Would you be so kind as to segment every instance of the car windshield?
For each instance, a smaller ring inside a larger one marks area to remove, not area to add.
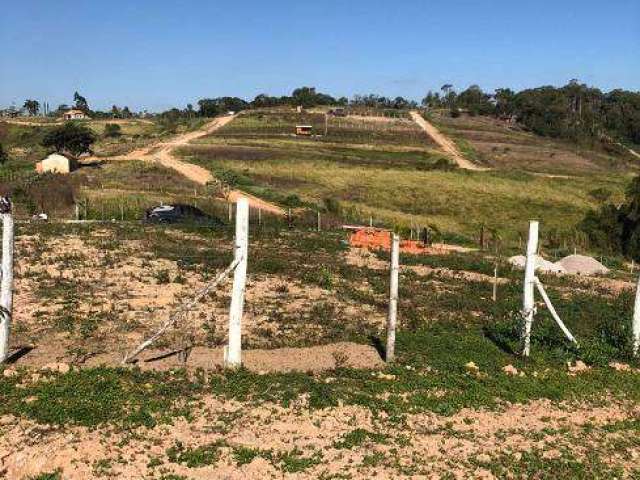
[[[152,209],[152,213],[164,213],[169,212],[174,210],[174,206],[168,205],[164,205],[162,206],[155,207]]]

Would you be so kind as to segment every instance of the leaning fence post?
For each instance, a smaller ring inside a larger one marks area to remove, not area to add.
[[[0,336],[0,362],[6,360],[9,352],[9,341],[12,317],[13,283],[13,266],[14,244],[14,222],[11,202],[7,196],[0,198],[0,212],[2,220],[2,259],[1,270],[2,276],[0,284],[0,315],[1,319]]]
[[[497,302],[497,284],[498,270],[497,263],[494,267],[494,271],[493,284],[492,298],[493,302]]]
[[[228,345],[224,362],[226,367],[233,368],[241,367],[241,327],[243,312],[246,278],[248,246],[249,210],[248,200],[243,197],[237,201],[236,214],[235,250],[234,256],[239,262],[234,271],[234,279],[233,284],[229,318],[229,334]]]
[[[388,313],[387,326],[386,359],[387,362],[393,362],[395,359],[395,343],[397,319],[398,287],[399,263],[399,249],[400,239],[398,234],[392,234],[391,249],[390,274],[390,292]]]
[[[638,356],[638,351],[640,347],[640,276],[639,276],[636,289],[635,301],[633,317],[633,323],[632,327],[633,333],[633,352],[634,356]]]
[[[529,230],[529,236],[527,245],[524,282],[523,291],[523,308],[522,313],[524,322],[522,334],[523,344],[522,355],[526,357],[530,355],[530,341],[531,329],[535,312],[534,296],[535,278],[536,255],[538,244],[538,233],[539,225],[538,221],[530,221]]]

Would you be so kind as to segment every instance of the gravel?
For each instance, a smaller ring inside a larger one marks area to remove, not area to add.
[[[562,273],[566,273],[564,267],[562,266],[546,260],[538,255],[536,257],[536,271],[547,273],[554,273],[558,274]],[[523,255],[518,255],[509,258],[508,261],[517,268],[524,269],[526,261],[526,257]]]
[[[586,276],[602,274],[608,274],[609,269],[592,257],[581,255],[570,255],[557,262],[557,264],[563,267],[567,273],[577,275],[584,275]]]

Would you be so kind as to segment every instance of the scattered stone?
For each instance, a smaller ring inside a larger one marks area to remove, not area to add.
[[[379,379],[386,380],[395,380],[396,378],[396,376],[392,374],[386,374],[382,372],[376,372],[371,374]]]
[[[3,415],[1,416],[0,417],[0,425],[4,426],[6,425],[10,425],[16,423],[16,418],[11,415]]]
[[[471,361],[466,364],[465,365],[465,369],[470,373],[476,374],[479,373],[480,370],[478,366],[472,361]]]
[[[510,364],[505,366],[502,369],[503,372],[509,376],[516,376],[520,373],[519,372],[513,365]]]
[[[590,370],[591,367],[587,366],[583,361],[579,360],[577,360],[573,366],[570,362],[567,362],[567,364],[568,370],[570,375],[574,376],[580,373]]]
[[[6,368],[3,372],[3,376],[6,378],[9,378],[17,376],[18,374],[17,370],[13,367],[8,367],[10,368]]]
[[[630,365],[623,363],[615,362],[611,362],[610,364],[609,362],[609,366],[615,370],[618,371],[628,372],[632,370],[630,366]]]
[[[43,370],[47,370],[53,372],[61,373],[64,374],[69,372],[70,370],[70,365],[66,363],[60,362],[53,362],[55,363],[50,363],[45,365],[40,369]]]

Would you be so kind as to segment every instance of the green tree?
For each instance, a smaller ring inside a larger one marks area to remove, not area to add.
[[[40,105],[38,101],[31,99],[27,99],[24,103],[23,107],[28,111],[31,116],[33,116],[37,115],[40,109]]]
[[[74,100],[75,108],[76,108],[83,111],[87,113],[90,111],[88,103],[85,97],[81,95],[76,91],[74,94]]]
[[[96,140],[95,134],[89,128],[74,122],[68,122],[63,125],[55,128],[48,133],[42,140],[42,146],[49,148],[54,148],[57,152],[70,154],[76,156],[91,151],[91,146]]]
[[[477,85],[472,85],[457,96],[457,104],[458,106],[466,109],[472,115],[488,115],[493,113],[494,107],[490,100],[491,100],[491,96],[482,91],[482,89]]]
[[[219,106],[215,99],[201,99],[197,102],[199,107],[199,115],[203,117],[214,117],[220,113]]]

